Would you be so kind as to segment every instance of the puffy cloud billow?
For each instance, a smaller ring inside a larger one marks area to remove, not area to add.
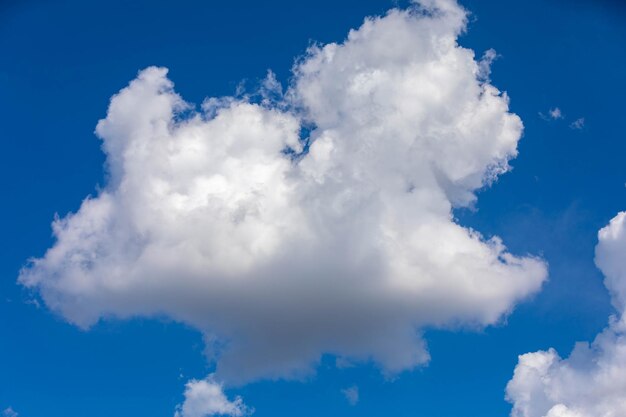
[[[592,343],[578,342],[568,359],[561,359],[554,349],[521,355],[513,377],[507,388],[507,397],[513,404],[512,417],[617,417],[626,416],[626,257],[626,212],[622,212],[598,233],[599,242],[596,248],[596,264],[605,275],[605,284],[609,291],[618,314],[610,318],[609,325]]]
[[[382,17],[369,18],[343,42],[311,47],[295,66],[292,79],[284,94],[271,101],[281,90],[271,76],[264,85],[266,98],[257,103],[244,97],[211,98],[197,111],[176,94],[164,68],[149,67],[111,99],[107,116],[96,125],[107,159],[109,182],[96,196],[85,199],[77,212],[53,221],[55,244],[21,271],[19,282],[39,291],[48,306],[82,328],[108,317],[166,316],[193,326],[205,335],[208,358],[216,361],[215,380],[237,385],[258,378],[295,378],[311,372],[322,354],[376,362],[385,372],[394,373],[416,367],[430,359],[419,329],[427,327],[478,327],[496,323],[521,300],[537,291],[546,277],[546,265],[538,258],[511,255],[498,237],[488,238],[455,222],[452,209],[473,205],[477,192],[509,169],[509,161],[515,157],[523,126],[519,117],[508,111],[508,97],[490,84],[486,75],[487,62],[476,59],[473,51],[457,45],[457,37],[465,28],[466,12],[453,1],[425,1],[406,10],[393,9]]]
[[[184,394],[185,398],[184,403],[179,406],[175,413],[174,417],[201,417],[217,415],[236,417],[243,417],[250,414],[254,411],[247,407],[240,396],[231,401],[227,398],[223,391],[222,385],[214,380],[212,375],[203,380],[191,380],[186,385]]]

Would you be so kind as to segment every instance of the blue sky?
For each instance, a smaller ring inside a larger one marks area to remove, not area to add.
[[[0,7],[0,134],[5,150],[0,153],[3,235],[0,276],[0,411],[10,407],[24,417],[171,416],[183,399],[184,385],[191,378],[202,379],[213,370],[203,354],[204,342],[197,329],[166,318],[106,319],[84,331],[48,309],[37,293],[16,283],[20,270],[30,257],[41,257],[54,242],[49,225],[55,216],[77,211],[83,199],[105,185],[104,156],[94,132],[97,121],[105,117],[109,100],[144,68],[155,65],[167,67],[178,92],[187,101],[199,105],[205,97],[232,95],[240,84],[253,91],[271,69],[285,86],[294,62],[311,43],[343,42],[349,29],[359,27],[366,16],[384,14],[389,8],[408,4],[388,1],[238,2],[66,1],[7,2]],[[298,381],[259,380],[227,389],[229,396],[241,395],[258,416],[471,416],[492,417],[509,415],[511,407],[503,394],[520,354],[553,347],[566,356],[576,341],[594,339],[613,311],[594,258],[598,230],[626,206],[626,143],[623,128],[624,69],[626,65],[626,6],[619,2],[561,1],[494,2],[466,0],[460,3],[471,12],[467,30],[458,40],[461,46],[474,50],[478,58],[491,47],[499,54],[492,66],[491,83],[510,95],[510,111],[520,116],[525,128],[512,169],[490,187],[479,191],[475,209],[459,208],[453,212],[461,225],[474,228],[486,236],[499,235],[513,255],[539,254],[549,265],[549,278],[542,288],[498,324],[484,328],[423,328],[431,358],[429,365],[386,378],[374,362],[339,370],[332,355],[324,355],[315,374]],[[341,390],[358,385],[359,401],[351,406]],[[548,112],[559,107],[563,118],[552,118]],[[585,123],[577,128],[571,124],[583,117]]]

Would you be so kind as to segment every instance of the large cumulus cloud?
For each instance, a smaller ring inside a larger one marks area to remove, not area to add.
[[[619,314],[610,318],[609,326],[590,344],[583,342],[577,343],[570,356],[562,360],[554,349],[521,355],[513,377],[507,388],[507,397],[513,404],[512,417],[618,417],[626,415],[626,256],[626,212],[622,212],[598,233],[599,242],[596,248],[596,264],[605,275],[605,284],[611,295],[613,304]]]
[[[209,357],[217,361],[213,380],[234,384],[262,377],[296,377],[310,372],[322,353],[374,361],[390,374],[423,364],[430,358],[419,332],[425,327],[482,326],[495,323],[518,302],[539,289],[546,276],[546,265],[536,258],[511,255],[497,237],[488,239],[454,222],[453,208],[472,206],[477,191],[508,170],[522,132],[520,117],[508,112],[508,98],[485,79],[486,62],[477,61],[473,51],[457,45],[457,37],[465,28],[466,12],[453,1],[428,1],[407,10],[391,10],[387,15],[368,19],[342,43],[311,47],[294,68],[292,81],[283,96],[259,101],[233,97],[207,99],[197,111],[176,94],[164,68],[150,67],[112,98],[106,118],[95,129],[102,141],[110,177],[106,187],[84,201],[77,211],[53,222],[55,245],[21,271],[21,284],[39,291],[49,307],[77,325],[87,327],[101,318],[165,315],[193,326],[204,333]],[[270,78],[266,84],[278,92],[276,81]]]

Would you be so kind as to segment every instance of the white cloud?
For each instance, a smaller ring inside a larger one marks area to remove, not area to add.
[[[9,407],[2,411],[2,413],[3,417],[18,417],[19,414],[12,409],[12,407]]]
[[[220,416],[241,417],[251,414],[252,410],[245,406],[241,398],[237,397],[232,401],[227,398],[223,391],[222,385],[214,381],[211,376],[203,380],[191,380],[186,384],[184,396],[185,400],[183,404],[179,406],[174,417],[201,417]]]
[[[491,72],[491,67],[493,63],[498,57],[497,52],[493,49],[488,49],[483,55],[480,61],[478,61],[478,66],[479,70],[477,75],[480,80],[489,81]]]
[[[555,107],[549,111],[549,114],[552,119],[560,119],[564,117],[560,109],[561,108]]]
[[[599,242],[596,248],[596,263],[605,275],[605,284],[611,294],[613,303],[619,314],[611,319],[608,327],[591,344],[578,342],[568,359],[561,359],[554,349],[521,355],[513,377],[507,387],[507,397],[513,404],[512,417],[617,417],[626,415],[626,260],[626,212],[622,212],[612,220],[608,226],[599,231]]]
[[[575,121],[570,124],[570,128],[574,129],[579,130],[583,129],[585,125],[585,118],[581,118],[583,117],[576,119]]]
[[[541,112],[539,112],[539,116],[543,119],[547,121],[552,120],[556,120],[563,119],[564,117],[563,113],[559,107],[550,108],[547,115]]]
[[[359,401],[359,390],[357,386],[352,386],[350,387],[342,390],[342,392],[346,399],[350,405],[355,406]]]
[[[453,208],[473,205],[476,192],[508,170],[522,132],[521,119],[508,111],[508,97],[479,77],[484,71],[471,50],[458,46],[457,37],[465,29],[465,11],[452,1],[432,0],[410,10],[391,10],[386,16],[367,19],[359,29],[351,31],[343,43],[312,47],[294,68],[294,77],[280,104],[268,98],[281,92],[275,79],[268,79],[260,105],[235,97],[207,99],[201,111],[181,120],[178,113],[191,109],[174,91],[165,68],[148,68],[111,100],[107,116],[96,126],[107,158],[110,183],[95,196],[85,199],[77,212],[53,221],[55,245],[21,271],[21,284],[39,291],[49,307],[77,325],[87,328],[101,318],[165,315],[198,328],[205,336],[208,357],[216,360],[216,380],[235,385],[259,378],[295,378],[310,373],[324,352],[352,361],[373,360],[388,374],[421,366],[430,359],[420,329],[466,326],[474,328],[496,323],[523,299],[536,292],[546,278],[546,265],[536,258],[513,256],[496,236],[489,239],[454,222]],[[313,126],[309,152],[293,157],[304,148],[298,134],[303,126]]]

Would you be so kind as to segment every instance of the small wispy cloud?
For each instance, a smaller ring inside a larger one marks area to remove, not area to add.
[[[41,307],[41,305],[37,299],[33,298],[29,299],[26,299],[28,300],[24,301],[25,304],[34,306],[35,308],[40,309]]]
[[[352,386],[350,387],[342,390],[342,392],[348,402],[351,406],[355,406],[359,401],[359,390],[357,386]]]
[[[552,119],[561,119],[564,117],[560,108],[556,107],[549,111],[549,114]]]
[[[478,63],[478,73],[477,75],[478,79],[488,82],[490,80],[491,70],[491,65],[499,56],[494,49],[489,49],[484,52],[483,56]]]
[[[7,407],[9,408],[4,409],[2,413],[2,416],[5,417],[18,417],[18,413],[11,407]]]
[[[559,107],[555,107],[548,110],[547,114],[542,113],[544,112],[539,112],[539,116],[544,120],[548,121],[552,120],[556,120],[563,119],[564,115],[562,111]]]
[[[573,129],[580,130],[584,128],[585,124],[585,119],[586,118],[583,117],[579,118],[570,124],[569,127]]]
[[[343,357],[337,357],[335,361],[335,366],[339,369],[344,369],[351,368],[355,366],[355,363],[347,358]]]
[[[538,113],[540,117],[544,120],[549,122],[559,120],[565,120],[566,117],[562,110],[558,107],[554,107],[549,109],[546,113],[542,112]],[[582,130],[585,126],[585,117],[580,117],[575,120],[568,125],[571,129],[578,130]]]

